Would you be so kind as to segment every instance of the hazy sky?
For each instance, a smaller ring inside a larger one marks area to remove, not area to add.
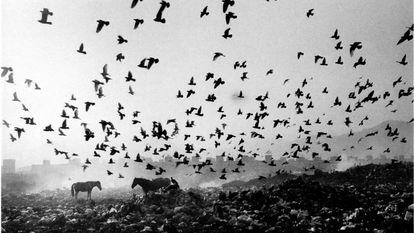
[[[270,99],[266,102],[270,116],[264,121],[266,140],[250,140],[251,149],[260,148],[261,153],[274,148],[271,144],[276,134],[280,132],[288,139],[296,138],[297,128],[274,130],[272,120],[291,117],[291,122],[300,124],[305,119],[334,120],[335,126],[325,130],[335,135],[350,131],[344,124],[344,108],[330,108],[337,95],[347,107],[347,96],[359,79],[372,81],[377,96],[389,90],[395,102],[393,108],[383,108],[388,101],[382,100],[350,114],[355,123],[351,128],[357,131],[390,119],[409,121],[413,115],[412,96],[398,101],[398,90],[413,85],[412,41],[396,46],[397,42],[413,21],[413,0],[392,1],[386,0],[331,0],[309,1],[289,0],[269,1],[238,1],[230,10],[238,16],[226,25],[221,1],[169,1],[171,6],[164,11],[165,24],[153,21],[160,5],[159,1],[144,0],[131,10],[131,1],[88,1],[80,0],[64,1],[2,0],[1,5],[1,66],[11,66],[14,70],[15,85],[1,81],[2,117],[14,126],[25,127],[26,133],[16,142],[10,142],[9,133],[16,133],[2,125],[1,151],[3,158],[15,158],[19,167],[49,159],[55,162],[66,162],[53,154],[53,147],[80,154],[82,160],[92,155],[95,144],[103,139],[98,120],[112,120],[122,136],[110,143],[119,147],[124,141],[133,155],[142,150],[146,143],[132,143],[132,137],[139,134],[140,125],[149,130],[153,121],[165,122],[171,118],[177,118],[181,131],[178,140],[173,141],[174,150],[183,151],[184,145],[182,138],[184,134],[207,136],[223,122],[228,124],[227,133],[249,133],[254,123],[236,114],[240,107],[244,113],[258,111],[259,102],[253,99],[269,90]],[[42,131],[45,126],[51,124],[56,129],[61,123],[60,112],[73,93],[78,100],[72,103],[80,108],[80,120],[68,119],[69,129],[66,138]],[[302,91],[311,93],[315,108],[299,116],[292,107],[296,99],[285,95],[296,91],[306,77],[309,83]],[[105,98],[98,99],[93,88],[92,80],[101,78],[102,67],[107,64],[112,79],[104,88]],[[204,81],[207,71],[225,80],[226,84],[214,90],[211,81]],[[161,61],[149,70],[136,67],[145,57],[156,57]],[[84,142],[81,122],[86,122],[96,135],[90,142]],[[203,106],[204,117],[186,117],[185,110],[190,107]],[[49,18],[53,25],[38,23],[43,7],[54,13]],[[175,99],[178,89],[184,94],[191,87],[197,92],[189,99]],[[334,50],[337,41],[329,37],[338,29],[344,50]],[[349,44],[356,41],[362,42],[363,48],[350,57]],[[329,66],[320,66],[313,62],[315,54],[325,56]],[[126,119],[120,121],[116,111],[118,102],[125,106]],[[132,113],[139,109],[142,124],[131,126]],[[15,91],[30,112],[22,111],[20,103],[10,101]],[[24,85],[25,78],[38,83],[42,90],[37,91]],[[98,19],[110,21],[110,25],[95,33]],[[37,127],[26,126],[20,117],[34,117]],[[233,69],[234,61],[247,61],[247,69]],[[356,69],[352,67],[361,55],[368,63]],[[394,89],[391,83],[400,76],[406,84]],[[195,119],[196,128],[184,129],[186,119]],[[129,70],[137,80],[134,84],[124,82]],[[84,101],[97,102],[88,113],[84,111]],[[221,35],[229,26],[234,37],[226,40]],[[228,118],[219,120],[218,106],[223,106]],[[205,102],[207,94],[215,93],[217,99],[215,103]],[[144,19],[144,24],[133,30],[134,18]],[[395,62],[406,54],[408,65],[403,66]],[[200,19],[200,11],[208,5],[209,15]],[[367,114],[369,119],[362,128],[356,124]],[[85,47],[86,55],[75,52],[82,42]],[[122,51],[126,59],[119,63],[114,57]],[[282,100],[289,106],[286,110],[275,108]],[[214,52],[221,52],[226,55],[212,62]],[[241,89],[247,98],[242,100],[234,98]],[[125,44],[117,44],[118,34],[129,41]],[[212,148],[215,142],[207,140],[202,146]],[[198,85],[193,87],[187,85],[192,76]],[[307,18],[306,11],[315,8],[313,17]],[[333,64],[342,55],[344,66]],[[133,87],[135,95],[128,95],[128,85]],[[248,72],[246,82],[240,79],[243,72]],[[296,57],[299,50],[305,54],[299,61]],[[329,94],[321,94],[323,87],[328,87]],[[265,76],[268,69],[273,69],[275,73]],[[53,141],[53,145],[46,144],[46,138]],[[213,155],[223,150],[210,150]],[[283,81],[288,78],[289,82],[283,86]]]

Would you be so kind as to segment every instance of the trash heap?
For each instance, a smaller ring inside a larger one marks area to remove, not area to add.
[[[332,232],[413,232],[413,221],[406,216],[407,207],[413,203],[413,186],[412,179],[399,179],[398,185],[387,181],[370,183],[344,182],[336,184],[329,182],[320,182],[321,177],[330,174],[319,174],[313,179],[309,176],[301,176],[286,181],[279,185],[254,187],[230,191],[218,188],[214,189],[202,189],[172,190],[167,192],[149,193],[146,197],[124,192],[114,197],[97,196],[93,201],[73,200],[68,190],[58,190],[33,194],[2,194],[2,227],[4,232]],[[374,179],[378,176],[386,176],[385,171],[393,171],[388,174],[402,176],[401,172],[407,172],[406,167],[401,165],[393,167],[379,166],[371,169],[370,178]],[[351,171],[357,175],[361,173],[365,174],[365,171]],[[331,180],[328,176],[324,180]]]

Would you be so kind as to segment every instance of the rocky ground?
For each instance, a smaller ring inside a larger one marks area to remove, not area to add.
[[[408,206],[413,203],[412,164],[390,164],[354,168],[343,173],[329,174],[320,173],[314,176],[303,176],[288,180],[279,185],[256,186],[229,190],[217,189],[194,189],[173,191],[166,193],[153,193],[146,197],[137,196],[126,190],[110,190],[99,194],[93,193],[94,201],[88,202],[84,200],[74,201],[69,190],[46,191],[34,194],[20,194],[2,193],[2,232],[400,232],[413,232],[413,222],[405,216]]]

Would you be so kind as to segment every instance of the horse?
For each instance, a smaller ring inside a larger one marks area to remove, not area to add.
[[[95,186],[99,188],[99,190],[103,190],[102,189],[100,181],[89,181],[85,182],[77,182],[71,185],[71,192],[72,198],[74,195],[76,200],[77,200],[78,192],[88,192],[87,195],[87,199],[91,200],[91,192],[92,190]]]
[[[162,188],[168,188],[166,187],[170,186],[170,179],[166,178],[159,178],[151,180],[150,180],[143,178],[134,178],[132,185],[132,188],[133,190],[136,185],[140,185],[144,191],[145,197],[149,191],[156,191]]]

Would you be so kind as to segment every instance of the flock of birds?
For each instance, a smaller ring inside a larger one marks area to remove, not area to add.
[[[101,79],[92,80],[92,89],[98,98],[94,103],[90,100],[80,103],[74,95],[65,103],[60,116],[63,121],[59,124],[53,123],[41,127],[47,136],[46,143],[51,145],[55,154],[70,159],[79,156],[78,153],[66,151],[53,147],[53,137],[57,136],[62,137],[66,136],[71,124],[80,124],[83,128],[85,141],[98,140],[93,154],[84,161],[82,167],[84,172],[92,164],[90,157],[103,158],[109,154],[108,164],[115,164],[114,156],[121,155],[130,162],[124,162],[123,167],[128,168],[131,163],[145,163],[145,169],[154,171],[155,175],[160,176],[166,172],[165,168],[155,166],[145,161],[145,157],[139,153],[131,158],[128,153],[128,143],[145,143],[148,138],[162,141],[163,146],[157,147],[149,144],[145,145],[144,152],[157,156],[169,154],[176,158],[175,167],[191,166],[196,174],[216,173],[218,178],[225,180],[227,172],[240,173],[244,164],[243,159],[247,156],[262,156],[257,151],[245,149],[244,143],[251,138],[263,139],[266,137],[260,132],[264,129],[263,120],[270,119],[273,123],[273,129],[286,128],[297,129],[297,137],[303,139],[304,143],[292,143],[290,151],[283,152],[282,157],[296,158],[309,153],[313,159],[321,155],[313,148],[318,147],[327,153],[332,150],[328,140],[333,137],[326,131],[313,132],[308,128],[312,125],[324,125],[328,128],[334,125],[332,120],[321,120],[323,113],[313,119],[309,118],[301,122],[293,122],[290,117],[278,119],[270,115],[268,109],[268,102],[272,100],[272,93],[268,91],[256,97],[257,110],[249,112],[240,108],[236,113],[225,111],[223,106],[218,107],[216,114],[221,123],[214,130],[203,135],[180,134],[180,125],[176,119],[169,119],[165,122],[152,121],[152,129],[145,129],[141,126],[139,134],[120,145],[115,145],[110,142],[122,134],[117,128],[115,122],[100,119],[101,130],[91,129],[87,122],[82,122],[81,116],[99,103],[99,99],[106,97],[105,88],[112,80],[108,64],[102,66]],[[400,76],[392,82],[391,88],[398,88],[398,96],[393,96],[391,90],[380,93],[374,89],[374,83],[368,79],[361,78],[354,84],[354,89],[349,91],[348,98],[333,98],[331,107],[344,115],[342,124],[348,127],[357,124],[362,127],[369,119],[368,115],[359,120],[351,118],[351,113],[355,112],[367,105],[382,101],[385,108],[391,108],[395,102],[412,95],[413,87],[406,87],[407,79]],[[201,142],[209,140],[216,149],[226,144],[232,144],[239,155],[223,152],[222,156],[236,165],[235,169],[217,171],[212,167],[213,163],[210,159],[194,164],[189,161],[191,156],[201,157],[208,150],[187,142],[191,138]],[[287,94],[286,99],[294,99],[294,106],[289,106],[286,101],[278,101],[277,109],[293,108],[295,114],[303,114],[309,109],[314,109],[316,101],[306,87],[314,80],[305,78],[298,87],[289,87],[293,92]],[[227,87],[225,79],[209,72],[200,80],[191,77],[188,83],[177,91],[176,99],[193,99],[200,81],[212,86],[214,90]],[[196,127],[197,119],[212,112],[203,112],[204,104],[198,106],[191,106],[184,111],[188,119],[183,127],[187,130]],[[368,62],[362,55],[355,59],[355,54],[360,54],[363,48],[363,42],[355,41],[348,45],[350,57],[354,59],[353,68],[357,69]],[[251,125],[250,132],[233,133],[227,131],[226,119],[232,117]],[[126,112],[122,103],[118,103],[117,112],[120,121],[130,120],[132,125],[140,125],[140,111]],[[11,143],[19,140],[26,132],[24,127],[13,126],[8,120],[3,119],[3,125],[9,132]],[[230,0],[223,0],[222,12],[227,26],[238,16],[231,11],[236,1]],[[388,125],[384,130],[393,142],[407,143],[407,138],[400,138],[398,129]],[[160,1],[160,7],[153,20],[158,23],[166,23],[164,13],[170,6],[170,2]],[[247,61],[234,61],[233,70],[242,71],[241,82],[248,80]],[[141,60],[137,67],[149,70],[159,62],[159,58],[147,57]],[[341,51],[347,47],[342,40],[337,28],[332,34],[331,38],[335,43],[334,50]],[[1,69],[1,76],[7,83],[14,84],[13,67],[3,67]],[[54,13],[45,7],[41,12],[39,23],[53,25],[51,19]],[[396,45],[409,42],[413,39],[413,24],[401,36]],[[327,67],[331,61],[319,54],[314,54],[314,64]],[[130,84],[136,82],[134,75],[130,70],[125,78],[130,96],[135,93]],[[172,147],[170,140],[177,137],[182,139],[184,152]],[[97,21],[96,34],[110,26],[110,22],[99,19]],[[27,127],[38,127],[33,116],[20,118]],[[21,104],[22,109],[30,116],[30,111],[14,91],[12,100]],[[227,59],[223,52],[214,52],[212,58],[212,62],[218,62],[222,59]],[[219,101],[214,91],[205,98],[205,104]],[[26,79],[23,84],[40,91],[40,86],[32,80]],[[133,30],[137,30],[144,23],[144,19],[134,19]],[[82,42],[76,52],[87,57],[87,49]],[[207,17],[210,13],[207,5],[200,12],[200,18]],[[224,31],[223,38],[231,40],[232,36],[230,27]],[[405,67],[408,63],[405,53],[400,60],[396,62]],[[336,65],[345,65],[342,56],[331,62]],[[296,56],[298,61],[309,55],[299,51]],[[117,40],[119,44],[128,43],[127,39],[119,35]],[[365,138],[375,136],[378,131],[368,133],[365,137],[358,139],[358,143]],[[305,15],[309,18],[315,15],[315,10],[311,8]],[[115,60],[120,62],[126,58],[123,54],[118,53]],[[281,86],[290,86],[289,79],[281,80]],[[245,99],[244,91],[239,91],[236,98]],[[320,89],[323,95],[329,93],[328,86]],[[141,0],[132,0],[131,8],[135,7]],[[275,160],[263,162],[271,166],[276,166]],[[280,133],[275,136],[274,141],[284,137]],[[268,69],[266,76],[273,75],[273,69]],[[353,137],[354,133],[351,129],[347,137]],[[113,175],[115,171],[107,170],[107,175]],[[118,178],[125,178],[122,174],[118,172]],[[383,153],[391,153],[389,147]],[[412,123],[414,119],[409,119],[406,123]],[[342,150],[353,150],[353,146]],[[342,160],[340,154],[335,161]],[[366,150],[373,150],[372,145]],[[316,169],[314,167],[304,169]]]

